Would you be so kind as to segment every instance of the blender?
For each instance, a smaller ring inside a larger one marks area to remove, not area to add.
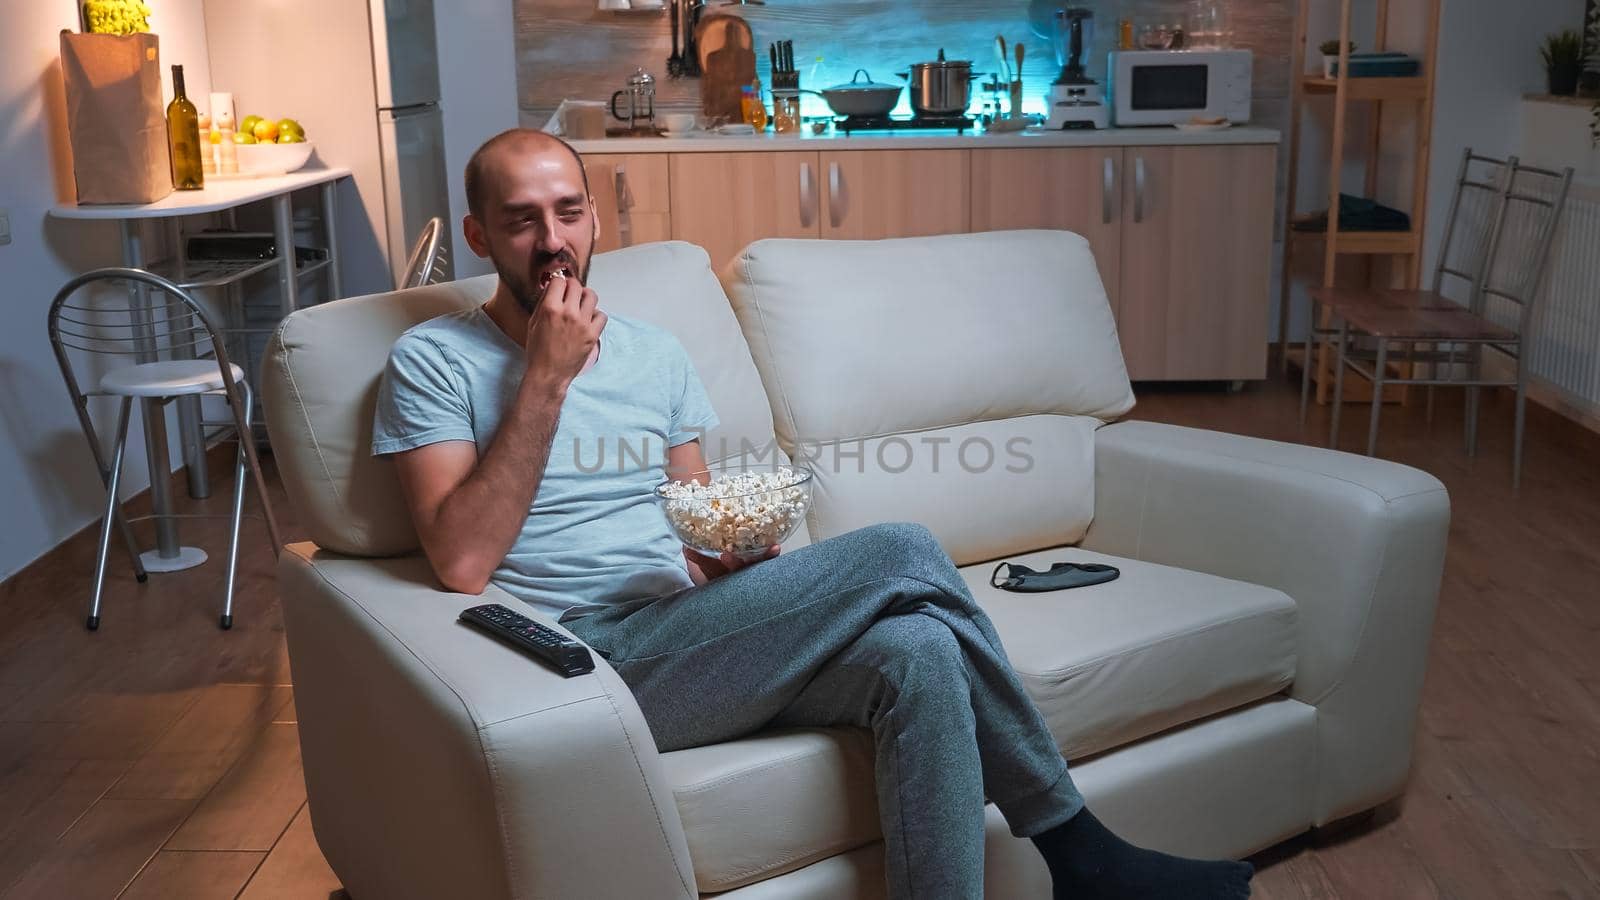
[[[1094,30],[1093,11],[1082,7],[1068,7],[1056,11],[1054,15],[1054,45],[1058,62],[1064,67],[1051,87],[1049,116],[1044,127],[1050,129],[1106,129],[1109,124],[1108,110],[1104,102],[1104,92],[1099,82],[1089,77],[1083,63],[1085,52],[1092,48]]]

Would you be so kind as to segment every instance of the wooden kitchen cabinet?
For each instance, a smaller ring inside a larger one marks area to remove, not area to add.
[[[719,271],[751,242],[768,237],[874,239],[980,231],[1044,228],[1075,231],[1088,239],[1117,322],[1128,370],[1133,380],[1255,380],[1264,378],[1275,196],[1276,146],[1268,143],[1194,146],[1014,147],[853,150],[842,140],[819,150],[589,154],[587,163],[602,228],[599,250],[670,238],[704,246]]]
[[[644,243],[668,240],[671,236],[671,212],[668,156],[661,154],[592,154],[583,158],[600,225],[600,235],[595,248],[598,253]]]
[[[843,151],[821,151],[822,197],[821,237],[864,240],[962,233],[971,231],[971,206],[969,150]]]
[[[1276,148],[1270,145],[1186,147],[1129,147],[1124,150],[1123,196],[1118,327],[1130,376],[1135,380],[1253,380],[1265,377],[1275,192]]]
[[[764,238],[815,238],[819,236],[819,158],[816,152],[673,153],[670,159],[671,237],[697,244],[707,250],[714,267],[719,270],[751,242]]]
[[[1078,233],[1090,242],[1113,312],[1118,309],[1121,265],[1123,149],[1119,147],[974,150],[971,154],[972,232],[1027,229],[1060,229]]]

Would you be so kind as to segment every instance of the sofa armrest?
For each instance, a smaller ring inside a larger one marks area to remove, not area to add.
[[[281,556],[278,569],[313,826],[323,852],[353,897],[615,898],[696,896],[685,836],[651,734],[627,687],[598,654],[594,674],[569,679],[455,621],[460,610],[483,602],[517,603],[494,587],[479,598],[437,590],[424,558],[353,559],[297,543]],[[560,630],[553,621],[525,609],[532,617]]]
[[[1380,460],[1303,446],[1145,422],[1125,422],[1102,428],[1096,435],[1096,515],[1082,546],[1098,551],[1185,568],[1280,589],[1296,602],[1299,614],[1297,675],[1290,696],[1318,708],[1317,776],[1313,811],[1318,825],[1375,805],[1402,790],[1408,770],[1416,715],[1443,566],[1449,520],[1449,497],[1440,481],[1417,469]]]

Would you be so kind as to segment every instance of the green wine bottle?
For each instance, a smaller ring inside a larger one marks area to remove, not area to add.
[[[198,190],[204,187],[197,109],[186,96],[182,65],[172,65],[172,72],[175,96],[166,111],[173,188],[180,190]]]

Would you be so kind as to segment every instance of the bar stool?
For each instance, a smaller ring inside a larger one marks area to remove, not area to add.
[[[225,346],[207,312],[186,292],[168,280],[143,269],[101,268],[70,279],[56,294],[48,314],[49,336],[76,412],[107,493],[99,537],[92,597],[86,627],[97,630],[113,525],[121,532],[139,582],[147,581],[146,568],[129,524],[134,521],[174,516],[160,509],[151,515],[128,520],[122,512],[118,492],[132,402],[139,398],[145,416],[161,415],[166,402],[185,396],[210,395],[225,397],[232,413],[231,420],[201,423],[233,427],[238,441],[227,568],[220,628],[230,629],[247,468],[254,482],[275,557],[281,543],[263,479],[251,429],[251,392],[241,368],[228,360]],[[88,413],[88,397],[109,396],[120,398],[110,462],[104,458],[101,442]],[[96,389],[83,391],[67,349],[118,359],[98,380]],[[75,295],[87,288],[122,281],[131,291],[89,290],[75,301]]]
[[[408,261],[398,285],[400,289],[419,287],[447,279],[448,255],[443,243],[444,233],[443,221],[438,217],[431,217],[421,230],[408,256]]]

